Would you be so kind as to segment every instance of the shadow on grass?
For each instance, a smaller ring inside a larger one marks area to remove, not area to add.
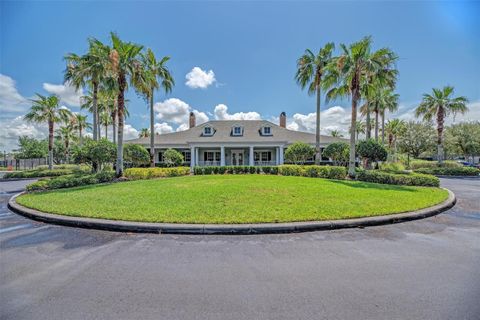
[[[365,189],[387,190],[392,191],[399,191],[416,192],[420,192],[418,191],[420,190],[413,186],[395,185],[391,185],[375,183],[358,181],[350,181],[334,180],[330,180],[331,183],[334,183],[343,185],[347,187]]]

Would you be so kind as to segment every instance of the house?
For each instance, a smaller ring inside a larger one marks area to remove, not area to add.
[[[232,165],[237,166],[242,165],[259,166],[284,164],[284,152],[287,147],[294,142],[301,141],[315,146],[315,134],[286,129],[286,114],[282,111],[278,125],[266,120],[219,120],[209,121],[197,126],[194,112],[189,115],[189,130],[158,135],[154,136],[155,146],[155,162],[162,165],[164,151],[170,148],[176,149],[183,154],[185,163],[192,167],[197,166],[219,166]],[[325,148],[329,144],[333,142],[348,141],[344,139],[321,135],[321,149]],[[140,144],[149,149],[150,145],[150,137],[126,141],[126,143]],[[323,161],[329,161],[326,157]]]

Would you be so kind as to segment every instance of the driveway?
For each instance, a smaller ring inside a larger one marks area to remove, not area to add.
[[[184,236],[116,233],[49,225],[32,221],[12,213],[6,207],[10,192],[20,189],[28,182],[0,182],[0,319],[203,319],[316,319],[480,319],[480,179],[442,179],[442,186],[449,188],[457,195],[457,206],[442,214],[423,220],[387,226],[296,234],[237,236]]]

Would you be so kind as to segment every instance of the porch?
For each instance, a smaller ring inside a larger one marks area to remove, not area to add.
[[[222,147],[192,147],[191,153],[194,155],[191,166],[255,166],[271,166],[283,164],[283,147],[256,147],[252,146],[244,147],[239,146],[231,147]]]

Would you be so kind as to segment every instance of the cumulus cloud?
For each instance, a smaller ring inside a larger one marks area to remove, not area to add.
[[[196,117],[196,125],[201,124],[208,121],[209,119],[205,113],[192,108],[192,107],[185,102],[177,98],[170,98],[162,102],[159,102],[154,105],[154,109],[156,113],[156,118],[164,122],[171,123],[175,124],[179,126],[178,128],[188,128],[188,123],[190,111],[194,113]]]
[[[83,94],[83,91],[81,89],[77,90],[71,85],[67,83],[58,85],[47,83],[43,83],[43,87],[46,91],[59,97],[61,101],[71,106],[75,106],[77,107],[81,105],[80,99]]]
[[[215,107],[214,111],[215,119],[220,120],[257,120],[261,119],[261,117],[259,113],[255,112],[238,112],[233,114],[229,114],[228,111],[228,107],[224,104],[219,104]]]
[[[27,108],[28,104],[28,100],[23,97],[18,91],[16,87],[16,82],[11,77],[1,74],[0,75],[0,105],[2,113],[13,113],[24,112]]]
[[[18,116],[14,118],[2,118],[0,121],[0,126],[3,130],[0,130],[0,148],[1,148],[7,151],[10,151],[18,148],[18,138],[22,136],[26,136],[33,137],[38,139],[42,139],[48,137],[48,129],[46,124],[29,123],[23,120],[23,116]]]
[[[155,123],[154,125],[154,129],[155,133],[161,134],[173,132],[173,128],[168,123],[164,122],[160,123]]]
[[[350,121],[351,117],[350,111],[340,106],[335,106],[325,110],[320,113],[321,123],[321,134],[329,134],[333,130],[337,130],[344,134],[348,133],[348,129],[350,125]],[[293,119],[288,123],[287,128],[291,130],[311,132],[314,132],[316,127],[316,113],[303,114],[297,113],[293,115]]]
[[[214,72],[211,70],[205,71],[198,67],[194,67],[190,72],[186,74],[186,78],[187,80],[185,84],[189,87],[193,89],[199,88],[204,89],[211,85],[216,81]]]

